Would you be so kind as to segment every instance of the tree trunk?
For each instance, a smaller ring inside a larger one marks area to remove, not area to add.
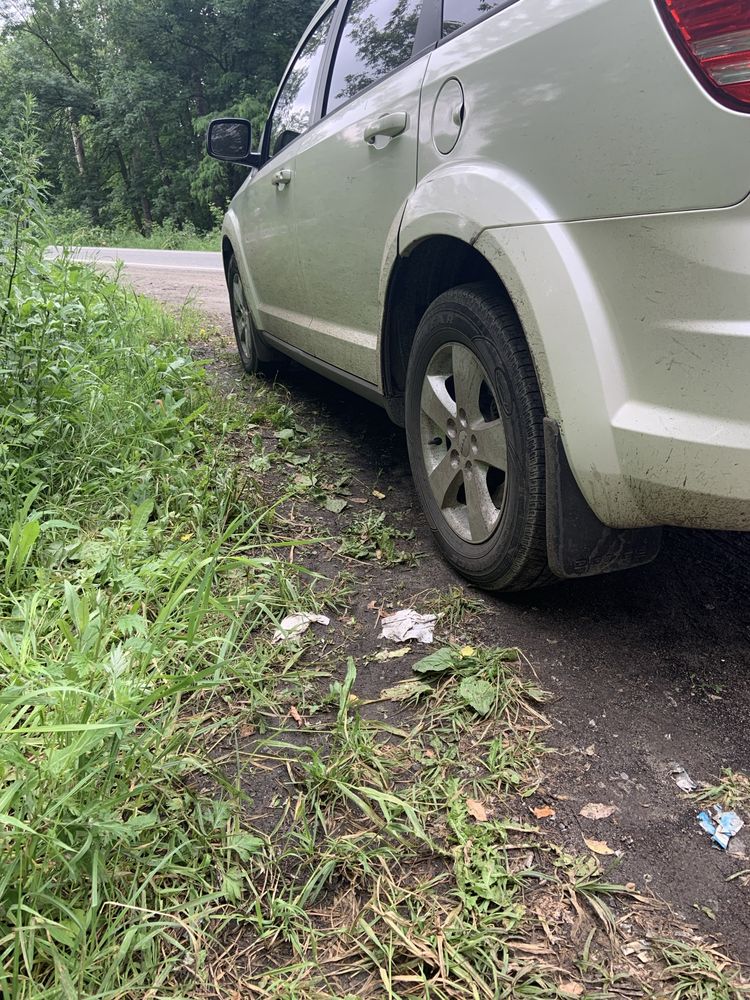
[[[80,176],[84,177],[86,173],[86,162],[84,145],[78,122],[74,119],[72,108],[68,107],[66,113],[68,119],[78,171]]]
[[[141,197],[141,204],[143,212],[143,230],[145,235],[149,236],[152,230],[153,222],[151,211],[150,203],[146,194],[144,193]]]
[[[135,201],[133,197],[129,173],[125,159],[119,144],[115,143],[114,148],[116,157],[126,193],[132,216],[137,230],[141,231],[143,226],[143,222]]]
[[[195,72],[193,76],[193,85],[194,83],[193,95],[196,105],[196,109],[198,116],[206,116],[209,112],[209,106],[205,94],[203,82],[198,72]]]

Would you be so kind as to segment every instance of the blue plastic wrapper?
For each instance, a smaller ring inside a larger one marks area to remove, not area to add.
[[[735,836],[744,825],[744,821],[733,811],[725,811],[721,805],[713,805],[710,810],[703,810],[696,816],[703,830],[711,835],[713,843],[723,850],[727,850],[731,839]]]

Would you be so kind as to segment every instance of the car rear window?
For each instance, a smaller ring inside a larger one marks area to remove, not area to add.
[[[340,37],[331,75],[326,110],[330,112],[408,60],[412,53],[423,0],[351,0]]]
[[[501,0],[462,0],[443,0],[443,12],[442,33],[443,37],[456,31],[500,6]]]

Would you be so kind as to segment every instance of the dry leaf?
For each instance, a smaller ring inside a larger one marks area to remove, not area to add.
[[[591,744],[584,749],[583,753],[587,756],[592,757],[596,755],[595,744]]]
[[[372,494],[375,498],[380,499],[380,500],[385,499],[385,494],[377,490],[372,490]]]
[[[357,504],[367,504],[367,498],[356,497],[350,497],[349,502]]]
[[[583,839],[587,847],[595,854],[605,856],[614,855],[615,851],[611,849],[605,841],[602,841],[585,838]]]
[[[579,815],[586,819],[595,820],[607,819],[618,811],[616,806],[590,802],[585,805],[580,811]]]
[[[555,810],[549,806],[544,806],[531,809],[534,815],[538,819],[554,818],[556,814]]]
[[[481,823],[488,821],[488,814],[483,804],[476,800],[470,798],[466,800],[467,811],[476,821]]]
[[[412,652],[412,647],[408,645],[392,650],[380,650],[374,655],[373,659],[377,661],[384,661],[386,660],[400,658]]]
[[[559,991],[566,996],[573,997],[579,997],[583,995],[584,991],[584,987],[580,984],[572,980],[571,980],[564,983],[559,986]]]
[[[250,724],[242,724],[239,729],[239,736],[242,738],[247,738],[255,734],[255,726]]]
[[[297,725],[299,729],[304,725],[304,721],[297,708],[295,705],[292,705],[289,711],[288,715]]]

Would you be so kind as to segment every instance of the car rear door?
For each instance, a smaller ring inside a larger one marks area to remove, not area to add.
[[[305,286],[310,338],[315,357],[375,385],[380,383],[378,344],[382,307],[380,283],[387,245],[394,246],[405,202],[416,184],[420,89],[429,54],[414,55],[423,0],[349,0],[337,19],[337,37],[322,107],[323,119],[298,141],[294,180],[298,251]]]
[[[240,192],[237,203],[245,262],[262,328],[298,348],[310,351],[308,324],[305,308],[306,293],[297,252],[293,177],[299,140],[311,126],[329,32],[335,15],[335,7],[330,7],[306,35],[292,61],[275,99],[264,133],[262,149],[265,162]]]

